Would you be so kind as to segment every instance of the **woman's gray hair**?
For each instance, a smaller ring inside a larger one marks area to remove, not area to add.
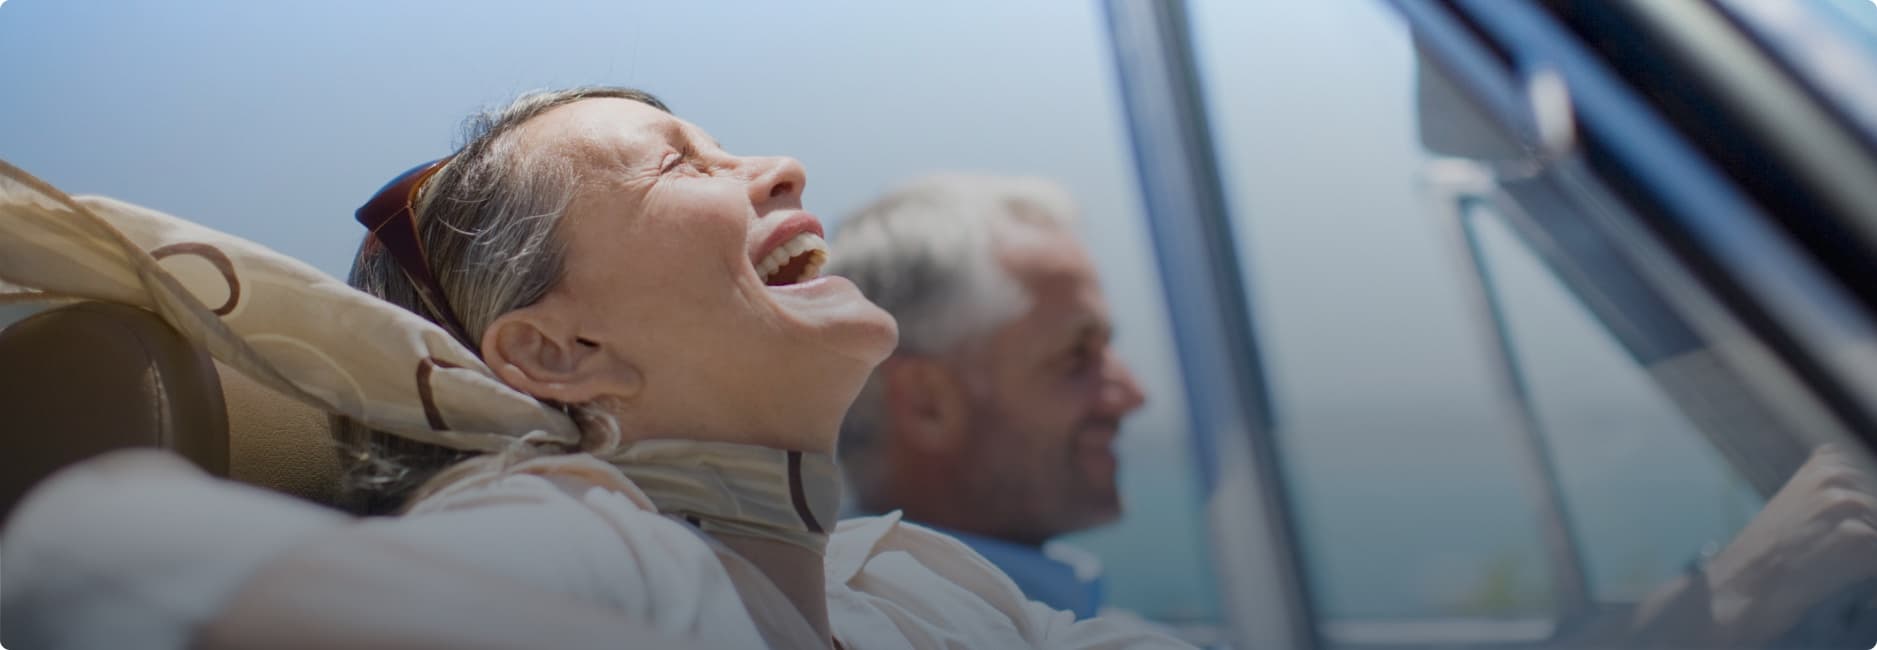
[[[660,99],[639,90],[616,87],[581,87],[526,94],[503,108],[478,114],[467,121],[462,146],[424,187],[414,207],[420,238],[431,270],[456,314],[462,319],[469,348],[478,354],[482,334],[499,315],[538,302],[563,276],[566,250],[556,233],[579,179],[566,160],[553,156],[530,156],[511,134],[524,123],[559,106],[589,98],[617,98],[635,101],[669,112]],[[341,504],[357,512],[375,515],[400,508],[411,492],[442,470],[476,454],[412,441],[371,429],[338,415],[330,419],[342,462]],[[352,286],[440,323],[444,320],[422,301],[412,282],[383,249],[367,240],[359,249],[348,280]]]
[[[1060,185],[1040,178],[948,173],[919,178],[890,192],[842,220],[834,233],[827,273],[848,278],[869,299],[894,316],[900,329],[898,354],[942,355],[1022,314],[1030,299],[1010,277],[993,249],[993,240],[1011,225],[1072,228],[1077,214],[1073,199]],[[844,420],[839,441],[840,455],[860,506],[866,509],[879,473],[888,469],[875,456],[883,447],[884,388],[878,371],[868,381]]]

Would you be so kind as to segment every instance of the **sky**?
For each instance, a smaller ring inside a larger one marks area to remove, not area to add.
[[[795,155],[809,169],[808,207],[830,222],[909,176],[946,168],[1043,175],[1068,185],[1083,205],[1106,282],[1119,294],[1152,293],[1150,262],[1097,13],[1079,3],[970,3],[882,10],[862,1],[787,8],[728,2],[707,10],[646,2],[538,2],[519,13],[503,3],[434,1],[295,3],[11,0],[0,12],[0,79],[0,155],[68,192],[105,194],[166,211],[256,241],[341,276],[361,235],[351,212],[395,173],[450,151],[465,116],[531,89],[590,83],[626,84],[650,90],[737,153]],[[1123,330],[1154,330],[1151,317]],[[1139,343],[1143,360],[1162,351]]]
[[[1130,512],[1120,525],[1079,536],[1074,541],[1105,556],[1116,603],[1151,615],[1205,617],[1214,612],[1181,389],[1101,16],[1096,2],[959,0],[944,3],[339,0],[325,2],[6,0],[0,8],[0,157],[72,193],[104,194],[171,213],[263,244],[342,277],[361,235],[351,212],[397,171],[442,156],[471,113],[532,89],[598,83],[637,86],[658,95],[734,152],[800,158],[808,171],[807,208],[831,222],[909,176],[946,169],[1040,175],[1063,183],[1080,200],[1083,234],[1097,261],[1117,325],[1116,346],[1150,393],[1148,406],[1124,424],[1122,486]],[[1534,529],[1515,451],[1450,242],[1417,181],[1425,157],[1416,136],[1412,41],[1381,2],[1291,0],[1196,0],[1193,6],[1199,60],[1279,418],[1280,440],[1329,610],[1351,614],[1422,614],[1460,598],[1481,572],[1476,555],[1532,553]],[[1692,437],[1611,446],[1675,418],[1579,308],[1535,264],[1517,262],[1518,244],[1504,237],[1504,285],[1523,297],[1521,329],[1550,350],[1538,372],[1565,413],[1643,413],[1614,423],[1598,419],[1560,450],[1620,470],[1689,457]],[[1662,510],[1707,516],[1700,507],[1636,508],[1617,498],[1642,488],[1611,474],[1573,474],[1565,477],[1589,504],[1611,504],[1610,516],[1588,515],[1592,529],[1620,531],[1671,519]],[[1704,505],[1726,478],[1707,468],[1683,502]],[[1622,449],[1632,466],[1601,457]]]
[[[8,0],[0,10],[0,157],[72,194],[103,194],[155,208],[255,241],[343,278],[361,234],[351,212],[392,175],[451,151],[466,116],[530,90],[592,83],[636,86],[651,91],[738,154],[791,154],[808,168],[806,207],[830,222],[914,174],[945,170],[1041,175],[1067,185],[1084,209],[1084,231],[1116,308],[1117,345],[1153,394],[1147,407],[1124,426],[1124,487],[1137,515],[1083,542],[1109,554],[1121,602],[1203,613],[1210,606],[1199,576],[1203,571],[1182,402],[1099,12],[1093,2],[1007,2],[885,3],[844,0],[811,3],[431,0],[309,2]],[[1169,529],[1182,546],[1172,564],[1146,562],[1143,553],[1160,553]]]

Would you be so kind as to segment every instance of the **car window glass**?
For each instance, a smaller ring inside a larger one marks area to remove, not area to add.
[[[1552,586],[1518,444],[1492,397],[1493,385],[1449,248],[1416,181],[1425,157],[1416,140],[1413,49],[1404,25],[1381,3],[1218,2],[1197,2],[1192,21],[1220,156],[1277,413],[1277,437],[1300,530],[1302,553],[1320,615],[1333,622],[1474,617],[1549,618]]]
[[[1658,386],[1489,208],[1477,206],[1467,221],[1479,248],[1540,428],[1557,465],[1570,519],[1585,552],[1593,595],[1600,600],[1639,601],[1655,586],[1681,572],[1695,556],[1716,551],[1742,527],[1765,502],[1671,402]]]

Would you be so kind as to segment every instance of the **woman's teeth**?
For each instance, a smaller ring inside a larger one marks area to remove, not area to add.
[[[757,272],[767,286],[778,286],[800,283],[815,279],[829,257],[829,252],[825,239],[815,234],[805,232],[794,237],[768,254],[757,267]]]

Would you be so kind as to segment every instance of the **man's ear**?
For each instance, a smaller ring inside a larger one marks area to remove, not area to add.
[[[965,441],[970,405],[961,379],[954,370],[937,359],[920,355],[896,354],[882,363],[879,372],[883,373],[886,415],[898,442],[916,451],[941,452],[954,450]]]
[[[500,315],[486,330],[481,343],[484,360],[504,383],[534,396],[567,404],[586,403],[602,397],[630,400],[642,390],[643,378],[637,367],[613,349],[599,342],[578,336],[571,324],[537,304]]]

